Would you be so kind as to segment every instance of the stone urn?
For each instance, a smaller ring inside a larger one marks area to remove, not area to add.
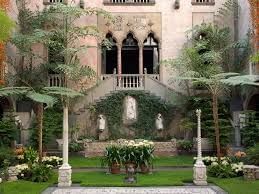
[[[145,164],[140,164],[140,167],[141,173],[146,174],[148,174],[150,171],[150,167]]]
[[[12,166],[8,168],[8,181],[16,181],[17,180],[17,176],[18,174],[16,168],[13,166]]]

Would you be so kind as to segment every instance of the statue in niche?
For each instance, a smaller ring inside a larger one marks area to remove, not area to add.
[[[157,116],[155,124],[156,124],[156,129],[160,131],[161,129],[162,131],[164,127],[163,126],[163,119],[161,114],[159,113]]]
[[[106,121],[104,117],[104,115],[100,114],[98,117],[98,129],[101,133],[102,132],[105,130],[106,126]]]
[[[136,100],[132,97],[131,96],[127,96],[125,99],[124,110],[124,122],[125,124],[129,124],[135,122],[137,119],[137,104]]]

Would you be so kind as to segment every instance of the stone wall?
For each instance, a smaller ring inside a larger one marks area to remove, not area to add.
[[[171,141],[165,142],[154,142],[155,150],[154,152],[155,156],[172,156],[177,155],[177,152],[176,139],[172,139]],[[85,154],[84,152],[85,157],[90,157],[103,156],[105,151],[105,148],[110,145],[111,142],[96,142],[86,141],[84,144],[85,150]]]

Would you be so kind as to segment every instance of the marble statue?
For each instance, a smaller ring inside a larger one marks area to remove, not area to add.
[[[106,121],[104,117],[104,115],[100,114],[98,117],[98,127],[99,131],[103,132],[105,129],[106,125]]]
[[[159,113],[157,116],[155,124],[156,124],[156,129],[159,130],[163,130],[163,119],[161,114]]]
[[[135,120],[137,118],[136,107],[136,100],[132,97],[128,96],[126,100],[126,116],[127,120]]]

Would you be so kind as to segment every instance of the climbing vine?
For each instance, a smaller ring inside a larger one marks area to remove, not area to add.
[[[163,115],[165,132],[167,130],[175,112],[176,107],[163,101],[157,97],[141,91],[122,91],[112,95],[98,103],[94,106],[95,114],[96,119],[98,115],[101,114],[105,115],[108,125],[110,136],[111,139],[122,138],[130,138],[126,131],[131,131],[134,133],[134,137],[140,138],[151,139],[156,139],[155,129],[155,120],[159,112]],[[123,124],[123,116],[124,108],[123,104],[126,96],[130,96],[136,99],[137,103],[137,109],[138,113],[137,120],[133,125],[127,126]]]

